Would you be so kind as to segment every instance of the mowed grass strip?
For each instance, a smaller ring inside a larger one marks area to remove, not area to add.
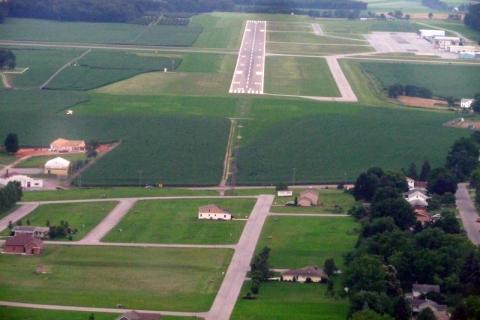
[[[346,214],[348,210],[352,207],[355,201],[352,195],[346,191],[333,189],[329,190],[321,189],[323,190],[319,190],[319,203],[317,206],[309,207],[303,207],[285,206],[286,203],[294,201],[295,197],[299,197],[301,190],[295,190],[293,196],[294,197],[278,197],[275,199],[274,204],[271,208],[270,212],[287,213],[316,213],[339,214]]]
[[[386,87],[393,84],[414,85],[429,88],[434,95],[444,97],[467,98],[471,98],[480,91],[479,82],[480,84],[480,66],[464,65],[447,65],[408,63],[360,62],[364,71],[372,75],[376,78]]]
[[[355,244],[358,236],[356,229],[358,228],[358,223],[349,217],[301,217],[279,216],[272,216],[267,219],[262,232],[257,248],[259,250],[266,246],[271,248],[270,258],[269,262],[273,268],[297,268],[309,265],[315,265],[322,266],[326,258],[333,258],[338,266],[343,266],[344,255],[351,250]]]
[[[266,60],[266,64],[265,71],[266,75],[265,82],[265,92],[279,94],[297,95],[318,96],[339,96],[340,94],[325,59],[321,58],[280,57],[274,56],[269,56]]]
[[[292,319],[313,320],[341,320],[346,319],[348,315],[349,305],[348,300],[344,299],[326,297],[326,285],[276,282],[266,282],[261,285],[259,297],[254,300],[245,300],[241,298],[250,290],[250,282],[245,282],[238,300],[232,315],[232,320],[288,320]]]
[[[154,243],[210,244],[232,244],[237,242],[243,229],[245,221],[222,221],[198,220],[198,208],[203,205],[216,204],[228,210],[237,218],[247,218],[254,205],[256,199],[204,199],[186,200],[174,200],[142,201],[137,203],[115,228],[105,237],[102,241],[123,242]]]
[[[366,52],[370,52],[374,50],[370,47],[362,44],[358,45],[347,45],[347,46],[340,44],[317,44],[295,43],[282,43],[271,42],[267,43],[267,53],[279,53],[303,55],[312,55],[339,54],[357,53]]]
[[[31,157],[15,166],[17,168],[43,168],[46,162],[57,157],[61,157],[72,162],[86,159],[86,155],[83,153],[77,153],[75,154],[64,154],[49,156],[37,156]]]
[[[77,229],[77,233],[74,234],[72,240],[76,241],[81,239],[103,219],[115,206],[118,203],[113,201],[111,202],[99,202],[77,203],[45,204],[40,206],[22,220],[25,226],[28,219],[31,226],[46,226],[48,220],[51,226],[59,226],[61,221],[67,221],[72,229]],[[2,234],[8,234],[8,230],[4,230]],[[51,239],[54,240],[67,240],[62,238]]]
[[[14,161],[18,159],[14,156],[2,151],[0,151],[0,166],[2,166],[10,164],[14,162]]]
[[[344,44],[369,44],[365,41],[352,40],[346,39],[334,38],[326,36],[319,36],[311,32],[267,32],[267,42],[282,42],[301,43],[324,44],[337,44],[339,45]]]
[[[193,249],[106,247],[65,246],[47,246],[43,254],[39,256],[0,255],[0,273],[2,277],[0,284],[0,300],[47,304],[116,308],[119,303],[126,309],[170,310],[175,311],[207,311],[212,303],[232,254],[232,250],[216,249]],[[36,267],[40,265],[45,266],[46,274],[35,274]]]
[[[91,312],[82,312],[68,311],[52,310],[36,309],[26,308],[6,307],[0,306],[0,319],[17,320],[51,320],[55,319],[76,320],[85,320],[89,319]],[[120,314],[98,313],[93,313],[96,320],[115,320]]]

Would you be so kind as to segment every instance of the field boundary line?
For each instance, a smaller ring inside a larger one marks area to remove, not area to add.
[[[76,306],[59,305],[39,304],[27,303],[8,301],[0,301],[0,306],[14,307],[36,309],[72,311],[87,312],[110,313],[114,313],[121,314],[126,312],[135,310],[135,311],[143,313],[158,314],[169,316],[192,317],[198,317],[203,318],[206,313],[204,312],[191,312],[171,311],[149,310],[129,309],[107,308],[86,307]]]
[[[230,121],[230,127],[228,139],[226,149],[224,160],[224,167],[221,180],[219,184],[220,190],[220,195],[224,195],[224,191],[221,190],[226,187],[228,179],[230,175],[230,170],[233,144],[235,131],[237,124],[237,120],[231,118]]]
[[[87,243],[81,241],[44,241],[44,243],[49,245],[68,246],[80,246],[103,247],[112,247],[153,248],[171,248],[186,249],[190,248],[203,249],[236,249],[236,244],[185,244],[171,243],[173,244],[165,243],[141,243],[107,242],[103,242],[103,241]]]
[[[55,70],[54,74],[49,77],[40,87],[40,89],[44,89],[54,78],[64,70],[70,66],[77,61],[81,59],[93,50],[90,48],[88,49],[80,55],[72,59],[65,64],[56,71]]]
[[[284,216],[291,217],[295,216],[302,217],[349,217],[351,216],[347,214],[342,214],[322,213],[281,213],[269,212],[268,216]]]
[[[307,45],[329,46],[357,46],[355,47],[362,46],[371,47],[370,45],[366,44],[350,44],[332,43],[327,43],[329,44],[322,43],[318,43],[298,42],[292,42],[284,41],[286,42],[278,41],[267,41],[268,43],[287,44]]]

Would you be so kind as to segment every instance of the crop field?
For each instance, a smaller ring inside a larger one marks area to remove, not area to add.
[[[480,93],[480,89],[478,85],[480,82],[480,66],[460,65],[436,65],[428,64],[396,63],[362,62],[361,65],[363,70],[371,74],[375,77],[386,87],[397,83],[405,85],[409,84],[428,88],[437,96],[446,97],[451,96],[457,98],[472,98],[476,93]]]
[[[82,50],[70,49],[14,49],[13,52],[16,57],[16,62],[18,67],[29,68],[26,72],[13,76],[13,86],[21,88],[34,88],[38,87],[46,81],[56,70],[75,57],[81,54]]]
[[[232,252],[228,250],[216,249],[208,249],[132,248],[68,246],[48,246],[42,255],[29,257],[9,255],[0,255],[0,271],[3,280],[0,284],[0,299],[20,302],[114,308],[120,303],[126,308],[156,310],[207,311],[210,306],[222,280],[222,274],[230,260]],[[37,276],[34,271],[38,265],[43,265],[48,273]]]
[[[200,200],[174,200],[142,201],[137,203],[115,228],[105,237],[102,241],[123,242],[156,243],[212,244],[233,244],[237,242],[243,229],[245,221],[214,221],[197,219],[199,206],[215,203],[228,210],[237,218],[244,218],[249,215],[255,203],[255,199],[202,199]]]
[[[17,165],[14,167],[19,168],[43,168],[46,162],[52,159],[57,157],[58,155],[54,155],[56,156],[37,156],[29,158],[26,160],[21,162]],[[76,154],[64,154],[60,155],[63,158],[72,162],[86,159],[86,155],[83,153],[80,153]]]
[[[64,70],[51,81],[46,88],[51,89],[78,90],[89,90],[128,78],[143,73],[167,69],[170,71],[175,70],[180,63],[182,59],[149,55],[151,56],[121,52],[93,51],[80,60],[74,65],[70,66]]]
[[[287,320],[291,319],[314,320],[342,320],[347,318],[349,308],[349,304],[346,299],[336,298],[325,297],[326,285],[308,285],[296,283],[268,282],[263,283],[260,289],[260,293],[258,298],[254,300],[245,300],[240,298],[247,293],[250,287],[249,282],[246,281],[232,315],[232,320]]]
[[[277,197],[270,211],[272,212],[301,213],[317,213],[340,214],[346,214],[349,209],[354,205],[355,201],[352,195],[342,190],[327,189],[319,190],[319,205],[314,207],[299,207],[285,206],[286,203],[294,200],[296,196],[297,198],[302,190],[295,191],[292,197]]]
[[[78,203],[56,204],[46,204],[40,206],[22,220],[24,226],[29,219],[31,226],[46,226],[48,221],[51,226],[59,226],[61,221],[67,221],[72,229],[77,229],[77,232],[73,235],[72,240],[79,240],[82,238],[92,229],[114,208],[117,203],[113,201],[111,202],[100,202]],[[1,234],[5,235],[8,231],[7,229]],[[65,239],[57,238],[52,240],[67,240]]]
[[[54,190],[40,191],[24,192],[23,194],[22,201],[30,202],[33,201],[71,200],[90,199],[121,198],[134,197],[147,197],[170,196],[217,196],[219,192],[212,190],[195,190],[176,188],[155,188],[133,187],[114,187],[112,188],[80,188],[65,190]]]
[[[265,75],[265,92],[280,94],[318,96],[340,96],[339,92],[325,59],[319,58],[281,57],[275,56],[270,56],[266,58]]]
[[[284,53],[304,55],[315,55],[338,54],[342,53],[345,54],[353,53],[370,52],[374,49],[367,45],[360,45],[363,43],[351,44],[353,45],[335,44],[324,44],[286,43],[274,43],[270,42],[267,46],[268,53]]]
[[[0,166],[3,165],[7,165],[13,162],[17,159],[15,156],[12,156],[2,151],[0,151]]]
[[[173,46],[191,46],[195,41],[203,29],[197,26],[177,26],[157,25],[150,28],[147,32],[143,32],[147,26],[142,25],[119,23],[66,22],[62,22],[32,19],[23,19],[9,18],[2,26],[0,33],[0,39],[5,40],[17,40],[40,41],[63,42],[98,43],[111,44],[133,44],[150,45]]]
[[[421,0],[393,0],[395,1],[389,0],[365,0],[368,4],[368,9],[377,12],[386,12],[398,10],[400,7],[404,13],[430,12],[433,10],[427,7],[426,7],[421,4]]]
[[[191,96],[223,96],[227,95],[236,60],[236,56],[232,55],[206,54],[194,54],[190,53],[184,55],[178,68],[175,73],[153,72],[139,75],[130,79],[124,80],[99,89],[96,91],[103,93],[127,95],[185,95],[186,92]]]
[[[271,250],[269,262],[275,268],[297,268],[309,265],[315,265],[322,266],[324,262],[327,258],[333,258],[337,266],[342,267],[345,254],[352,250],[356,242],[358,237],[357,233],[358,223],[349,217],[301,217],[271,216],[267,220],[263,228],[261,236],[257,245],[257,251],[268,245]]]

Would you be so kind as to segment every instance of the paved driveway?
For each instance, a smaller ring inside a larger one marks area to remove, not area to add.
[[[480,224],[476,220],[480,218],[473,202],[468,192],[467,183],[459,183],[457,191],[455,195],[456,199],[456,204],[458,209],[465,229],[468,237],[472,243],[478,246],[480,245]]]

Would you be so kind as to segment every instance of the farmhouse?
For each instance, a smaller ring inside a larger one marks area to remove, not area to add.
[[[41,179],[34,179],[30,177],[23,175],[12,175],[12,176],[5,178],[0,178],[0,185],[6,185],[10,182],[11,182],[15,181],[20,183],[21,187],[24,189],[35,189],[42,188],[43,186],[43,180]]]
[[[281,281],[307,283],[311,282],[315,283],[319,283],[325,280],[328,280],[328,275],[324,271],[324,270],[316,266],[308,266],[303,268],[297,269],[292,269],[282,273],[281,277]]]
[[[15,236],[25,234],[37,239],[45,239],[49,237],[49,228],[47,227],[27,226],[15,226],[12,231],[13,231]]]
[[[463,109],[469,109],[471,108],[474,101],[474,99],[468,99],[462,98],[460,102],[460,107]]]
[[[26,234],[20,234],[7,238],[5,242],[4,249],[4,253],[21,254],[36,255],[40,254],[43,250],[43,244],[42,240],[34,238],[30,235]]]
[[[430,308],[433,312],[437,320],[445,320],[450,319],[450,317],[448,313],[448,308],[446,305],[442,305],[435,302],[431,300],[425,299],[421,299],[413,298],[411,301],[412,313],[416,314],[420,313],[423,309]]]
[[[298,206],[303,207],[309,207],[318,205],[318,191],[314,189],[308,189],[300,193],[300,195],[298,199]]]
[[[46,162],[44,168],[44,173],[47,174],[52,174],[60,176],[68,176],[70,167],[70,161],[60,157],[57,157]]]
[[[162,319],[160,314],[146,313],[142,313],[135,311],[129,311],[125,313],[116,318],[116,320],[158,320]]]
[[[427,201],[429,198],[422,190],[418,189],[412,189],[405,193],[404,194],[405,199],[409,202],[412,207],[424,207],[428,206],[428,202]]]
[[[62,138],[59,138],[51,142],[50,146],[49,151],[54,152],[76,152],[85,151],[85,147],[86,147],[85,141],[81,140],[70,140]]]
[[[220,207],[214,204],[211,204],[199,207],[198,214],[198,219],[220,220],[230,220],[233,218],[232,217],[231,213],[227,210]]]
[[[424,284],[419,284],[417,283],[412,285],[412,293],[413,297],[417,298],[421,296],[431,292],[440,293],[440,288],[438,285]]]

